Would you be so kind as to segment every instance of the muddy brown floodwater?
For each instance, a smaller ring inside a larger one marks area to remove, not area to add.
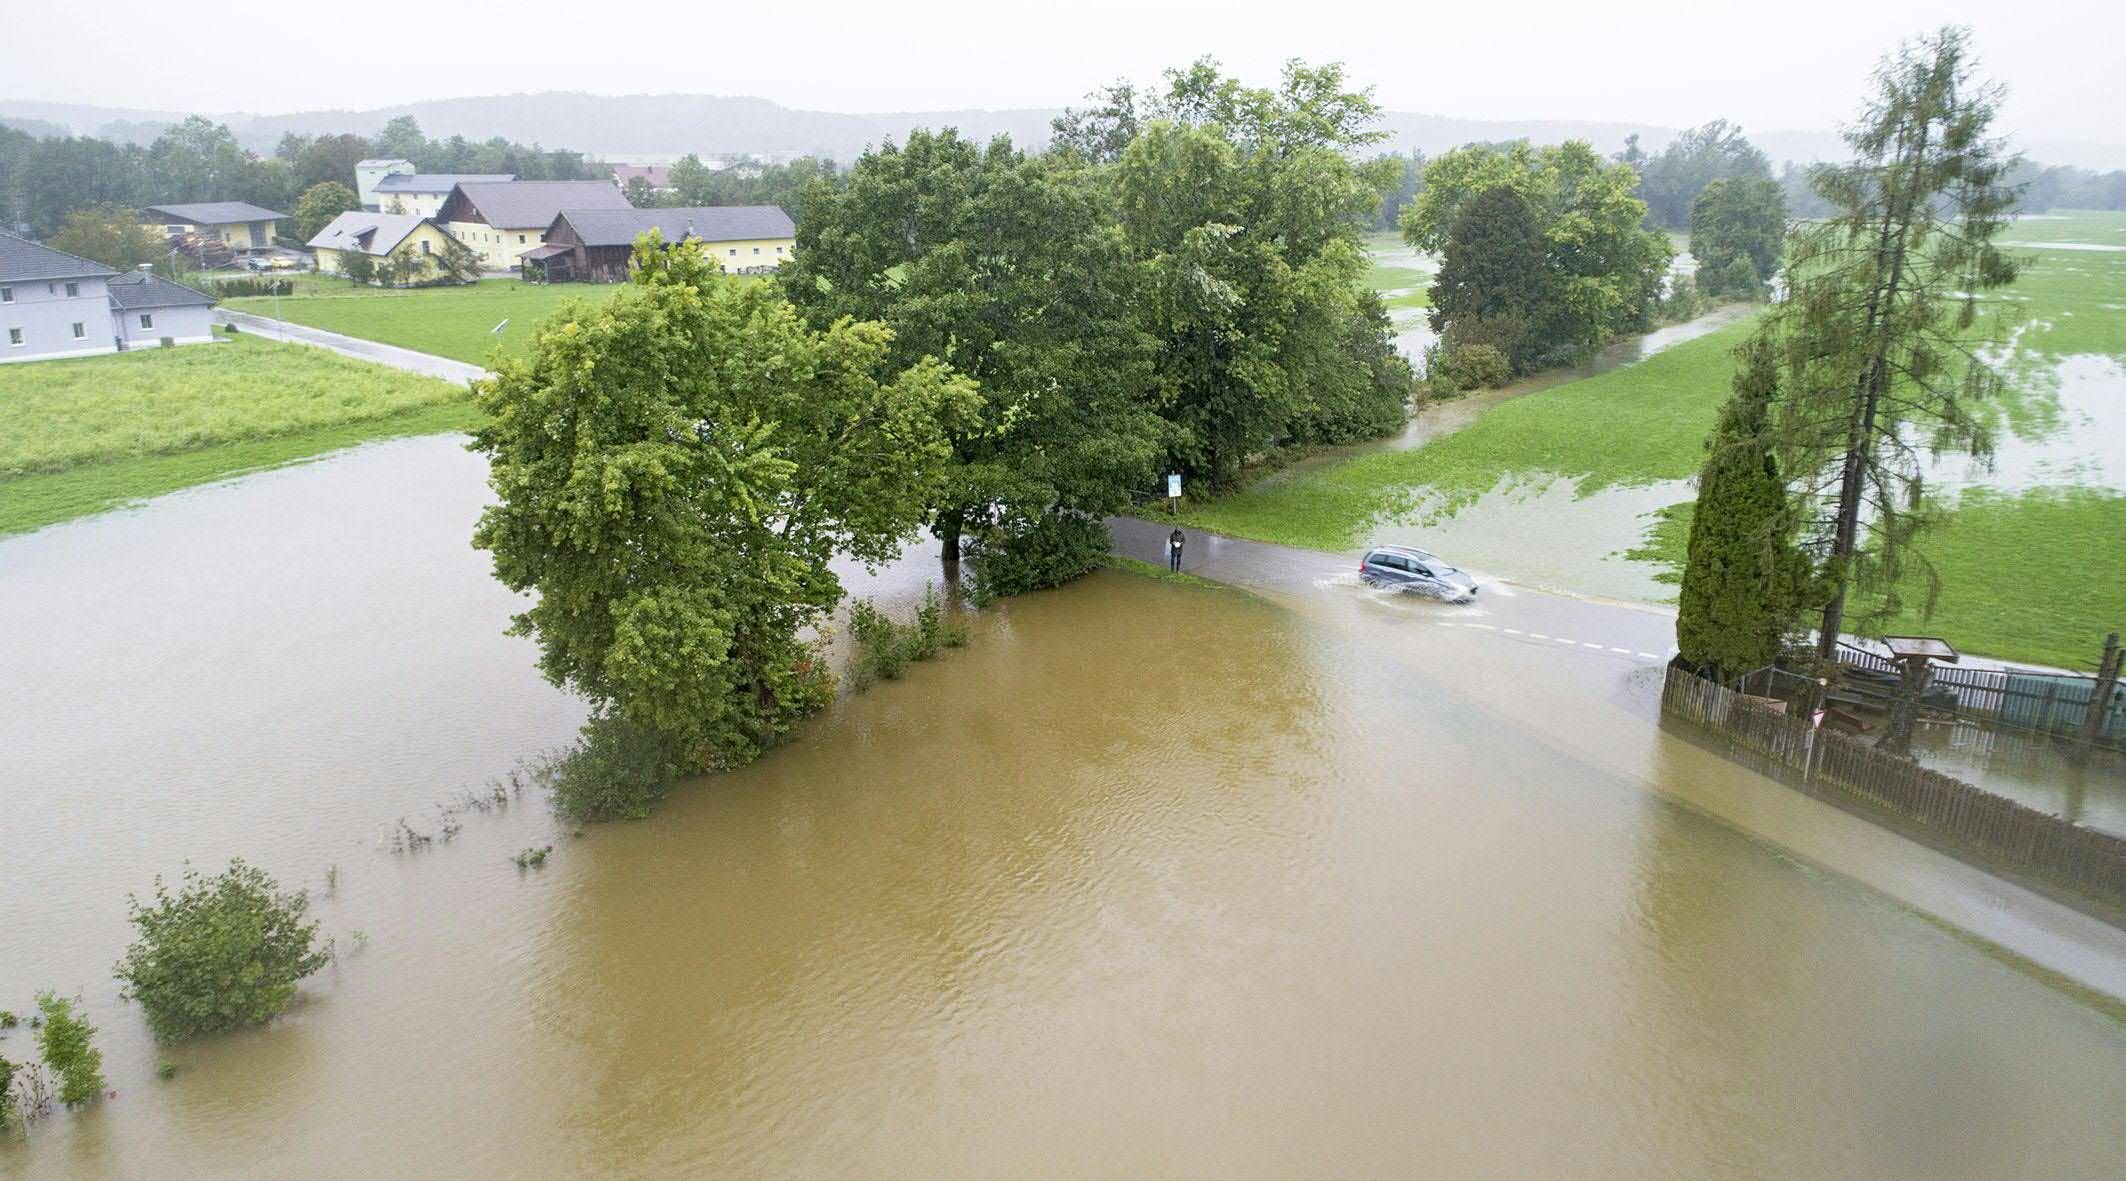
[[[45,1119],[0,1150],[4,1176],[1311,1176],[1476,1175],[2090,1177],[2126,1172],[2126,1030],[2116,1008],[1886,894],[1784,850],[1822,836],[1926,894],[1937,860],[1713,758],[1653,726],[1644,671],[1628,662],[1515,648],[1338,590],[1260,598],[1109,573],[984,614],[970,647],[839,705],[751,768],[682,787],[653,820],[565,834],[534,799],[468,817],[457,839],[411,856],[377,849],[377,832],[400,817],[434,831],[433,806],[567,737],[581,710],[536,678],[529,645],[498,635],[512,604],[464,541],[483,494],[478,460],[437,438],[380,446],[0,542],[1,1007],[20,1009],[38,987],[83,993],[117,1098]],[[315,911],[344,954],[270,1027],[157,1049],[108,976],[127,938],[123,896],[185,860],[216,865],[238,854],[321,893]],[[935,568],[919,551],[858,589],[905,599]],[[546,868],[520,872],[508,854],[550,841]]]

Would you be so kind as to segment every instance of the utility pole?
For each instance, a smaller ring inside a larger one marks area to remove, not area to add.
[[[2121,672],[2122,659],[2121,638],[2119,632],[2111,632],[2106,638],[2098,672],[2078,734],[2078,743],[2073,753],[2077,761],[2086,758],[2095,745],[2111,706]]]

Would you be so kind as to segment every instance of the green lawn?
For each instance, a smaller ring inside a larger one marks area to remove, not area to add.
[[[599,301],[610,298],[617,286],[589,284],[530,284],[511,279],[484,280],[472,285],[398,290],[353,286],[337,279],[311,277],[308,287],[288,297],[242,297],[226,301],[231,308],[368,339],[477,364],[485,364],[497,345],[514,354],[528,347],[534,325],[572,298]],[[508,325],[499,336],[491,331],[506,319]]]
[[[168,491],[374,439],[466,429],[478,415],[462,389],[446,382],[348,359],[320,349],[237,336],[226,343],[0,367],[0,534],[24,531]]]
[[[1579,493],[1691,477],[1732,374],[1731,350],[1750,330],[1745,322],[1671,348],[1639,364],[1502,403],[1473,424],[1413,451],[1375,452],[1189,508],[1185,516],[1199,527],[1274,542],[1334,550],[1353,547],[1381,514],[1452,513],[1505,481],[1545,484],[1558,477],[1575,478]],[[2103,632],[2126,625],[2126,583],[2114,573],[2126,564],[2126,497],[2107,490],[2060,488],[2013,495],[1981,491],[1964,493],[1940,530],[1922,543],[1947,586],[1932,621],[1919,619],[1920,586],[1907,587],[1905,598],[1914,606],[1897,625],[1940,633],[1976,653],[2087,668]],[[2126,361],[2126,252],[2046,248],[2044,242],[2126,245],[2126,213],[2078,213],[2016,223],[2006,237],[2026,264],[2021,279],[1987,306],[2020,330],[2000,429],[2044,430],[2052,426],[2052,369],[2064,355],[2099,353]],[[1688,504],[1668,510],[1633,557],[1674,566],[1680,561]]]

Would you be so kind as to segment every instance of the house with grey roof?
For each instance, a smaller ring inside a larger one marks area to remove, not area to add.
[[[242,202],[225,201],[151,206],[142,207],[144,220],[170,237],[201,235],[219,238],[233,251],[239,253],[269,249],[274,245],[275,223],[289,215]]]
[[[102,264],[61,252],[0,230],[0,363],[91,356],[137,347],[211,342],[211,309],[217,301],[192,289],[144,272],[120,273]]]
[[[479,254],[484,270],[507,270],[519,267],[522,254],[543,244],[545,231],[563,210],[631,210],[626,198],[611,184],[604,181],[511,181],[458,183],[433,219],[448,233]]]
[[[655,230],[667,244],[693,239],[729,272],[759,273],[773,270],[794,254],[794,225],[786,213],[776,206],[716,206],[671,208],[566,210],[559,213],[544,234],[546,244],[523,254],[528,276],[557,281],[621,282],[627,278],[633,246],[639,236]]]
[[[108,280],[107,285],[119,345],[122,349],[212,342],[212,309],[218,301],[198,291],[150,273],[138,271],[120,274]]]
[[[410,161],[399,159],[362,160],[356,165],[357,193],[362,209],[371,212],[412,214],[421,217],[432,217],[439,212],[442,202],[458,184],[508,182],[516,179],[515,174],[418,173]]]

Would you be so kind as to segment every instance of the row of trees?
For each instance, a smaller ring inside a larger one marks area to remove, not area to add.
[[[499,138],[476,144],[457,136],[445,141],[427,140],[412,117],[395,118],[377,137],[286,135],[271,157],[261,157],[241,146],[227,127],[196,115],[168,128],[148,145],[122,144],[94,137],[36,136],[0,125],[0,223],[26,226],[38,237],[56,232],[70,212],[102,204],[133,208],[145,204],[237,200],[286,211],[319,184],[355,185],[354,163],[376,155],[408,158],[425,171],[512,172],[530,179],[585,179],[605,175],[603,166],[577,152],[526,147]]]
[[[670,169],[670,188],[655,192],[640,178],[631,181],[625,191],[631,203],[639,207],[688,207],[734,205],[777,205],[797,221],[804,217],[805,195],[816,181],[835,182],[837,173],[834,161],[807,156],[787,163],[747,164],[713,170],[698,155],[690,154],[675,162]]]
[[[1944,450],[1983,454],[1990,443],[1981,410],[2001,382],[1988,357],[1999,327],[1978,321],[1978,296],[2012,282],[2017,270],[1994,242],[2017,202],[2016,159],[1989,131],[2001,90],[1972,78],[1968,32],[1952,27],[1899,48],[1880,68],[1868,106],[1846,137],[1854,159],[1812,172],[1812,190],[1829,213],[1797,229],[1788,241],[1787,297],[1765,316],[1741,355],[1732,398],[1709,445],[1689,541],[1678,623],[1680,659],[1714,675],[1734,677],[1771,663],[1794,631],[1813,615],[1818,660],[1828,663],[1848,625],[1870,626],[1903,610],[1902,593],[1917,580],[1930,610],[1937,580],[1910,544],[1937,516],[1922,479],[1932,456]]]
[[[1059,121],[1057,142],[1043,154],[926,131],[866,153],[838,183],[816,177],[805,193],[797,253],[773,283],[726,277],[692,245],[638,244],[634,281],[611,301],[571,307],[539,329],[531,354],[478,388],[489,422],[476,436],[499,496],[476,534],[506,585],[539,595],[515,626],[540,642],[544,673],[595,705],[579,756],[634,768],[649,795],[683,771],[743,764],[830,697],[831,679],[811,635],[843,597],[833,560],[885,561],[926,524],[942,538],[947,561],[969,553],[979,594],[1012,593],[1073,577],[1106,554],[1101,520],[1167,469],[1215,484],[1234,481],[1248,455],[1279,439],[1352,438],[1402,424],[1413,384],[1376,300],[1362,289],[1359,238],[1396,173],[1353,161],[1378,115],[1369,92],[1349,90],[1339,68],[1290,64],[1278,88],[1246,88],[1203,60],[1148,94],[1120,84]],[[603,811],[636,814],[646,801],[605,795]]]

